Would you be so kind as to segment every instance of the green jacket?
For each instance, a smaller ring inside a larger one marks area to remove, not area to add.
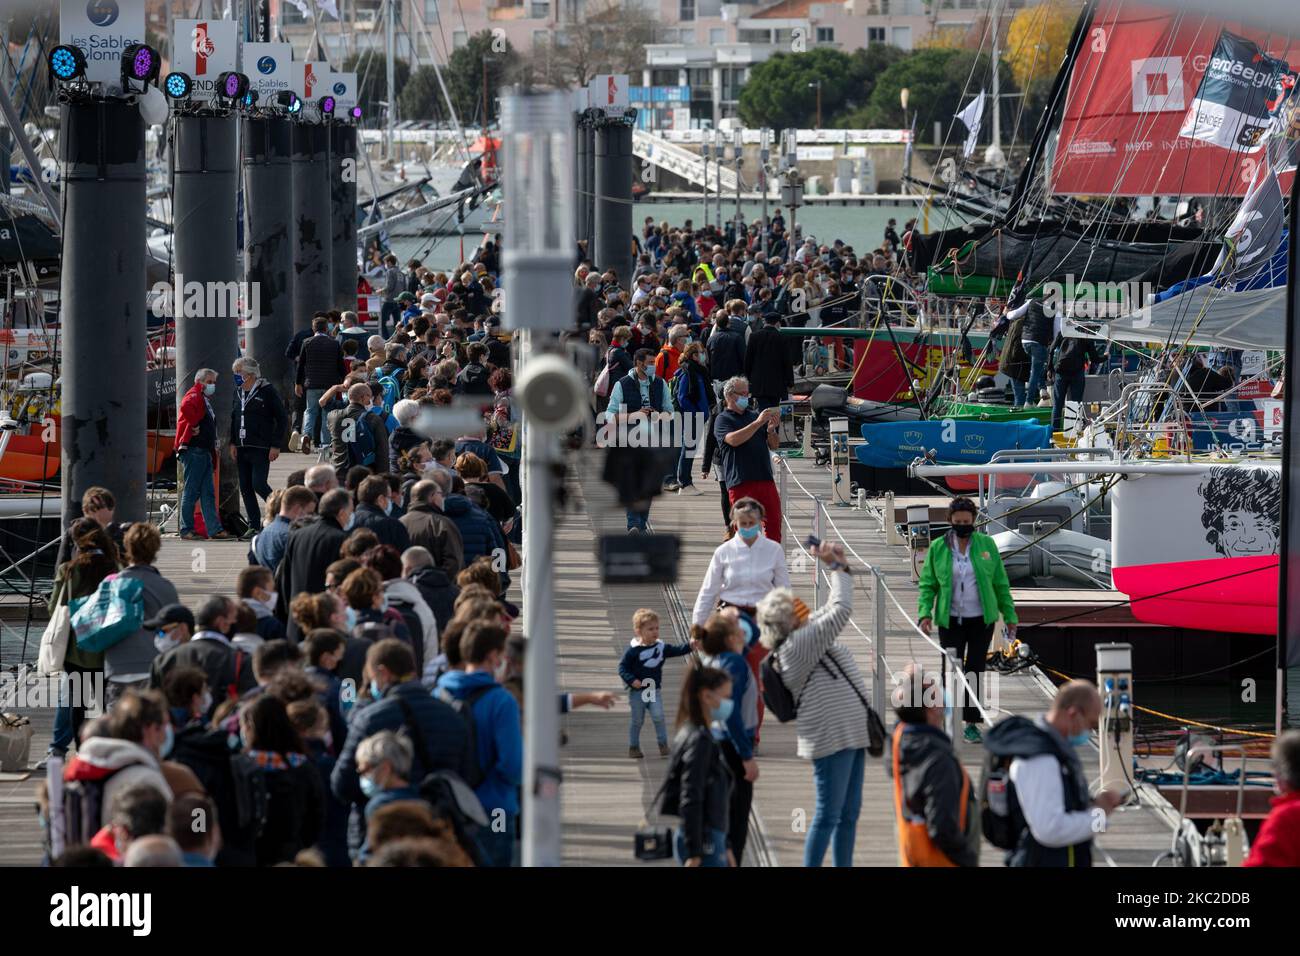
[[[1018,623],[1007,575],[995,542],[991,536],[976,532],[971,537],[969,547],[985,622],[995,624],[1000,612],[1007,624]],[[952,556],[947,535],[932,542],[928,550],[918,583],[918,619],[932,618],[939,627],[948,627],[952,594]]]

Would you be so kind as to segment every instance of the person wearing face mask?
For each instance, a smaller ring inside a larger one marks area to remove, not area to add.
[[[780,499],[773,476],[771,454],[779,445],[777,430],[779,412],[772,407],[755,413],[751,407],[750,387],[747,378],[736,376],[726,381],[723,392],[726,409],[714,416],[712,427],[720,457],[720,469],[732,505],[743,498],[753,498],[763,507],[765,534],[779,544],[782,537]]]
[[[240,707],[238,721],[239,731],[244,743],[244,756],[255,766],[266,791],[265,816],[255,840],[256,865],[269,866],[290,861],[302,850],[313,845],[320,835],[325,823],[325,798],[318,771],[307,755],[307,747],[291,722],[285,704],[269,692]]]
[[[286,623],[287,638],[296,644],[301,636],[296,621],[289,614],[289,603],[303,593],[314,594],[324,590],[326,569],[339,558],[342,546],[348,535],[344,530],[352,514],[352,497],[345,489],[336,488],[322,495],[319,505],[320,520],[290,531],[282,558],[276,572],[275,589],[278,595],[277,616]]]
[[[495,621],[475,620],[466,626],[460,641],[464,670],[445,672],[439,680],[434,694],[445,701],[462,701],[468,706],[475,728],[476,753],[469,756],[477,765],[475,793],[482,805],[492,813],[499,810],[504,814],[505,825],[499,832],[496,827],[481,828],[479,835],[483,855],[489,866],[507,867],[512,865],[517,819],[520,811],[519,789],[523,781],[523,742],[520,713],[516,700],[497,680],[505,674],[507,630]]]
[[[449,578],[454,578],[464,566],[464,545],[460,532],[455,522],[443,512],[445,496],[452,486],[451,474],[446,472],[431,472],[428,477],[417,482],[411,488],[411,505],[400,520],[408,532],[410,545],[425,548],[433,556],[434,565]]]
[[[274,576],[270,569],[259,565],[251,565],[240,570],[236,580],[236,595],[253,613],[257,621],[253,632],[264,641],[284,639],[285,631],[283,624],[274,615],[278,600],[278,596],[274,589]]]
[[[979,724],[982,718],[978,698],[983,696],[980,685],[993,628],[1000,614],[1008,626],[1008,640],[1015,640],[1017,618],[1008,578],[994,538],[975,530],[977,508],[969,498],[958,497],[949,505],[950,532],[930,545],[918,582],[918,624],[927,635],[937,621],[941,646],[953,650],[978,700],[970,701],[965,682],[949,690],[962,705],[966,741],[978,744],[981,738]]]
[[[358,491],[358,503],[353,516],[353,529],[364,527],[374,531],[381,544],[387,544],[404,551],[410,544],[408,531],[399,519],[390,516],[394,506],[392,491],[385,476],[371,475],[362,481]]]
[[[643,428],[643,434],[647,434],[650,423],[661,421],[674,411],[670,382],[658,377],[652,362],[653,353],[643,347],[634,354],[634,370],[612,386],[604,421],[614,436],[613,440],[617,442],[624,429]],[[647,529],[650,502],[646,502],[644,508],[627,508],[627,530],[631,533],[644,533]],[[676,480],[674,475],[671,485],[666,485],[665,490],[677,490]]]
[[[1103,705],[1097,687],[1087,680],[1072,680],[1060,687],[1046,715],[1031,719],[1017,715],[1006,718],[990,729],[984,745],[994,758],[1009,762],[1006,803],[1015,843],[1005,856],[1008,867],[1090,867],[1093,835],[1098,831],[1098,810],[1108,817],[1125,798],[1123,791],[1103,790],[1090,799],[1088,778],[1076,749],[1087,744],[1098,723]]]
[[[330,780],[331,790],[337,799],[360,809],[369,800],[362,789],[358,753],[361,742],[384,730],[395,731],[403,729],[415,745],[408,780],[417,783],[433,772],[447,770],[466,776],[469,751],[466,723],[452,706],[431,694],[419,682],[411,649],[400,641],[390,638],[373,643],[366,654],[364,683],[372,702],[354,712]]]
[[[360,776],[360,787],[365,798],[364,815],[367,823],[376,810],[395,801],[420,799],[419,789],[411,783],[410,777],[414,754],[412,744],[406,736],[400,736],[390,730],[384,730],[360,742],[357,751],[357,769]],[[363,842],[359,857],[359,863],[365,863],[369,856],[368,842]]]
[[[214,468],[217,457],[217,436],[216,419],[211,400],[216,392],[217,373],[210,369],[199,369],[194,375],[194,383],[182,399],[179,407],[175,447],[183,472],[183,484],[178,508],[180,515],[180,538],[188,540],[200,539],[194,528],[194,514],[196,502],[201,510],[207,538],[217,540],[233,538],[222,527],[216,505],[214,485]]]
[[[249,523],[249,536],[261,530],[262,524],[258,498],[267,499],[272,494],[268,479],[270,463],[277,459],[286,439],[288,417],[284,404],[274,386],[260,375],[260,364],[250,357],[240,356],[232,365],[236,394],[231,406],[230,444],[237,466],[240,490]]]
[[[676,858],[682,866],[723,868],[737,864],[728,846],[733,776],[725,758],[721,741],[726,732],[723,728],[733,712],[732,682],[727,672],[713,667],[689,667],[680,695],[676,726],[668,773],[657,800],[659,813],[680,818],[674,841]]]
[[[257,685],[252,664],[247,654],[235,648],[230,639],[238,613],[239,604],[227,597],[214,594],[205,600],[190,620],[198,626],[192,638],[162,653],[154,660],[150,673],[150,686],[160,688],[171,669],[180,666],[199,667],[207,675],[208,686],[217,701],[237,697]],[[157,616],[145,621],[146,625],[162,629],[180,614],[177,604],[163,608]]]

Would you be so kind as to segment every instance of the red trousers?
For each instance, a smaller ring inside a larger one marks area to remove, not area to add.
[[[733,506],[738,499],[749,497],[757,500],[764,508],[764,531],[767,537],[779,543],[782,541],[782,521],[781,504],[777,487],[774,481],[770,480],[744,482],[728,489],[729,501]]]

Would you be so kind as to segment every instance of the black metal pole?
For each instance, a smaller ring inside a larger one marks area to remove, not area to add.
[[[251,117],[244,120],[242,142],[245,206],[245,274],[250,294],[256,294],[257,314],[245,326],[245,353],[258,362],[264,378],[272,383],[290,408],[293,404],[294,365],[284,354],[293,334],[293,245],[291,233],[293,180],[291,166],[291,122],[282,117]]]
[[[596,132],[596,161],[595,166],[597,194],[595,229],[595,264],[600,270],[613,269],[621,285],[629,287],[633,267],[632,240],[632,180],[633,174],[632,127],[625,119],[611,117],[602,122]]]
[[[241,299],[237,241],[236,202],[238,172],[237,121],[233,116],[178,114],[172,117],[173,218],[175,223],[173,284],[180,309],[176,311],[176,396],[178,403],[192,385],[197,371],[204,368],[218,372],[216,392],[210,400],[216,419],[219,454],[219,482],[216,492],[219,512],[239,513],[238,475],[229,448],[230,409],[233,398],[232,361],[239,355],[238,314]]]
[[[298,331],[310,328],[313,313],[332,309],[332,254],[330,192],[330,158],[328,127],[298,121],[292,125],[292,221],[291,234],[293,245],[293,331]]]
[[[576,209],[574,220],[575,230],[575,242],[586,240],[586,221],[587,205],[586,194],[589,187],[587,165],[589,157],[585,132],[585,121],[582,114],[578,114],[575,139],[575,164],[574,168]]]
[[[59,140],[64,204],[61,289],[61,370],[62,386],[61,473],[66,522],[80,516],[80,498],[90,486],[104,486],[115,494],[117,521],[146,521],[147,380],[144,371],[147,333],[145,255],[146,175],[143,120],[136,105],[125,100],[107,99],[62,104]]]
[[[1292,360],[1300,353],[1300,252],[1300,243],[1295,240],[1300,223],[1300,176],[1292,186],[1289,216],[1290,242],[1288,256],[1283,408],[1280,507],[1281,527],[1278,608],[1276,729],[1279,734],[1286,728],[1300,725],[1294,702],[1300,699],[1300,600],[1292,601],[1291,597],[1300,593],[1300,508],[1292,506],[1300,495],[1300,471],[1295,463],[1300,446],[1300,407],[1296,403],[1297,371]]]
[[[357,132],[355,125],[333,124],[330,128],[330,158],[332,234],[331,278],[333,293],[333,307],[341,311],[355,311],[357,307],[357,203],[356,166]]]
[[[583,207],[584,237],[586,243],[587,258],[594,263],[596,258],[595,239],[596,200],[597,190],[595,166],[596,162],[596,135],[597,115],[595,111],[588,110],[586,119],[581,130],[585,144],[586,160],[584,165],[585,191],[581,199]]]

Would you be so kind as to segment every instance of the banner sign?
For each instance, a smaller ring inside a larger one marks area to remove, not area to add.
[[[324,74],[321,95],[333,95],[336,101],[335,110],[336,116],[345,114],[358,104],[358,81],[356,72],[346,73],[335,73]]]
[[[327,93],[326,79],[328,75],[328,68],[327,64],[304,61],[292,63],[290,67],[290,87],[305,103],[314,105],[316,101]]]
[[[1179,134],[1183,137],[1205,141],[1231,151],[1256,152],[1263,147],[1263,136],[1272,124],[1272,111],[1289,90],[1281,83],[1290,71],[1286,61],[1267,56],[1255,43],[1224,30],[1220,35]]]
[[[174,21],[172,69],[188,74],[193,82],[192,98],[210,100],[215,99],[218,76],[223,72],[237,69],[237,25],[231,20],[191,20],[179,19]]]
[[[1243,131],[1227,111],[1272,110],[1275,87],[1261,98],[1238,87],[1250,68],[1249,83],[1273,83],[1274,62],[1300,62],[1300,40],[1279,31],[1262,31],[1195,13],[1107,0],[1101,3],[1072,71],[1051,173],[1052,190],[1055,194],[1101,196],[1200,195],[1245,195],[1265,154],[1254,147],[1255,132],[1249,132],[1250,143],[1237,145]],[[1219,145],[1220,135],[1210,136],[1211,116],[1222,116],[1221,129],[1230,146]],[[1246,44],[1260,52],[1261,63],[1244,63]],[[1181,135],[1189,116],[1202,119],[1192,125],[1198,136]],[[1234,44],[1224,57],[1220,38],[1230,35]],[[1279,185],[1287,193],[1293,174],[1288,172]]]
[[[243,72],[249,77],[250,89],[257,91],[260,99],[264,101],[282,91],[292,89],[292,72],[293,68],[292,45],[284,43],[245,42],[243,49]]]
[[[60,44],[78,46],[86,58],[86,77],[89,81],[105,83],[109,90],[121,90],[121,54],[128,45],[145,42],[145,0],[60,0],[59,9]]]

